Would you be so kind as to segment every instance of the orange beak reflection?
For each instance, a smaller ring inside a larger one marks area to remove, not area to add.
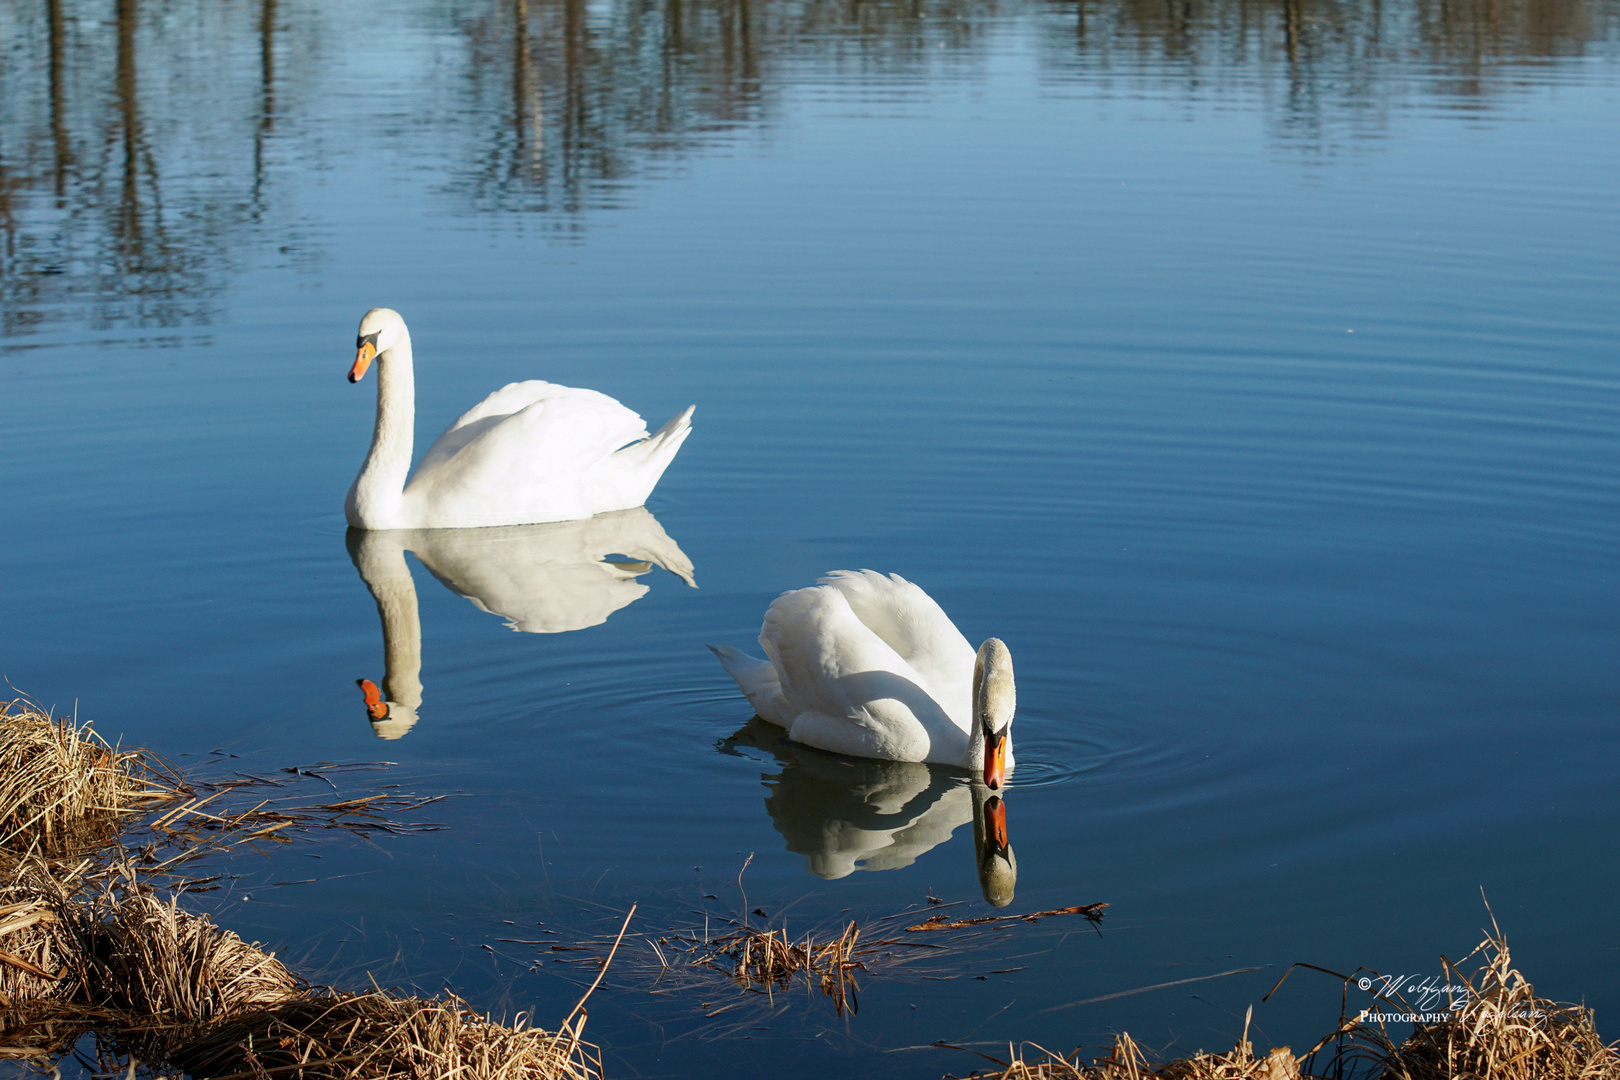
[[[348,380],[352,383],[359,382],[369,367],[376,354],[376,350],[373,342],[367,341],[361,344],[358,350],[357,357],[348,376]]]
[[[367,711],[370,718],[375,721],[385,719],[388,715],[389,709],[377,685],[368,679],[360,679],[356,682],[362,690]]]
[[[1008,840],[1005,804],[999,796],[992,796],[984,805],[985,831],[991,842],[998,851],[1008,848]]]
[[[998,790],[1005,782],[1005,763],[1007,744],[1007,732],[995,735],[986,732],[985,737],[984,762],[984,783],[992,790]]]

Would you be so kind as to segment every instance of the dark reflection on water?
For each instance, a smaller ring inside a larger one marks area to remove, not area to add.
[[[1069,35],[1047,37],[1046,67],[1090,81],[1109,74],[1156,73],[1166,85],[1193,94],[1224,83],[1257,82],[1264,88],[1277,137],[1288,142],[1322,143],[1383,130],[1391,107],[1417,93],[1452,97],[1460,107],[1479,108],[1523,80],[1522,68],[1552,59],[1583,56],[1597,47],[1613,51],[1620,25],[1620,5],[1604,0],[1413,0],[1391,3],[1315,0],[1174,0],[1170,3],[1052,0],[1051,10],[1066,12]]]
[[[475,157],[463,173],[462,185],[475,208],[566,212],[615,205],[620,181],[713,143],[725,132],[770,120],[781,90],[801,76],[804,64],[852,78],[910,77],[926,69],[942,51],[956,55],[974,49],[1004,6],[994,0],[928,0],[918,3],[777,2],[770,0],[632,0],[603,7],[576,0],[510,0],[463,24],[473,59],[468,69],[482,131]]]
[[[242,246],[263,213],[263,139],[269,134],[274,103],[274,0],[264,0],[250,15],[245,5],[212,6],[151,0],[118,0],[112,5],[46,0],[38,5],[8,5],[0,18],[6,53],[0,73],[0,325],[6,335],[25,334],[71,320],[95,328],[165,329],[208,323]],[[243,72],[232,55],[252,42],[260,64]],[[258,93],[242,93],[256,81]]]
[[[738,754],[743,747],[770,753],[780,771],[760,776],[768,792],[764,806],[790,851],[804,855],[809,873],[834,881],[860,870],[877,871],[904,869],[949,839],[958,826],[973,822],[974,850],[980,886],[986,901],[999,908],[1011,903],[1016,888],[1017,863],[1010,843],[1005,802],[963,770],[929,763],[857,759],[802,746],[786,739],[781,729],[756,717],[718,747],[723,753]]]
[[[1385,128],[1391,107],[1416,93],[1439,94],[1476,109],[1515,86],[1525,65],[1614,47],[1620,26],[1617,0],[1400,0],[1388,3],[1335,3],[1318,0],[1180,0],[1168,3],[1043,0],[1032,7],[1003,0],[843,3],[826,0],[494,0],[452,12],[429,8],[407,12],[457,45],[453,74],[414,81],[412,150],[443,144],[449,159],[445,196],[464,209],[531,212],[560,234],[581,230],[583,212],[622,204],[626,183],[776,117],[788,87],[829,77],[899,92],[925,74],[974,71],[999,20],[1032,19],[1038,24],[1039,63],[1051,79],[1165,88],[1199,97],[1225,85],[1259,88],[1280,141],[1320,147]],[[207,324],[216,316],[221,292],[255,247],[279,247],[293,265],[311,258],[297,222],[276,213],[275,185],[303,186],[305,172],[272,169],[276,139],[294,140],[281,156],[307,168],[323,151],[304,130],[331,74],[312,61],[341,30],[340,9],[278,6],[277,0],[209,5],[192,0],[117,0],[111,7],[73,0],[45,0],[0,12],[5,62],[0,68],[0,329],[12,337],[63,324],[150,330]],[[444,96],[466,94],[466,108],[444,109]]]
[[[481,610],[504,619],[509,630],[538,634],[564,633],[596,626],[647,593],[649,586],[638,579],[657,565],[695,587],[693,563],[644,506],[579,521],[489,528],[362,531],[351,527],[345,536],[349,554],[376,603],[381,624],[385,669],[381,688],[384,707],[370,716],[374,732],[386,741],[401,738],[415,726],[422,703],[422,636],[416,587],[404,553],[413,552],[440,583]]]

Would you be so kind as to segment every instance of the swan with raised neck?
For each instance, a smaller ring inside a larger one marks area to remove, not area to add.
[[[371,446],[344,503],[349,525],[366,530],[413,528],[468,528],[575,520],[642,505],[691,431],[692,405],[671,419],[656,434],[649,434],[640,416],[604,393],[533,380],[509,384],[489,395],[450,425],[426,451],[412,472],[415,394],[412,342],[402,316],[388,308],[368,310],[358,326],[356,358],[347,378],[358,383],[374,363],[377,369],[377,413]]]
[[[349,383],[359,382],[375,359],[378,394],[375,428],[369,451],[346,497],[345,514],[350,526],[369,529],[410,528],[403,511],[403,491],[410,468],[414,438],[414,367],[410,335],[402,317],[392,309],[378,308],[368,311],[359,324],[356,359],[348,375]]]

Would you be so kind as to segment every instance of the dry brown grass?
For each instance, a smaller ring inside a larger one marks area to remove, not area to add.
[[[170,1062],[197,1075],[355,1080],[454,1077],[463,1080],[592,1080],[600,1075],[599,1051],[583,1041],[584,1005],[614,955],[623,927],[592,986],[554,1034],[519,1023],[502,1026],[451,995],[442,1000],[313,989],[258,945],[153,894],[139,865],[129,861],[87,874],[88,859],[71,876],[44,860],[13,866],[0,892],[0,979],[9,990],[0,1007],[0,1057],[46,1062],[69,1051],[80,1036],[94,1030],[99,1041],[146,1062]]]
[[[90,955],[90,915],[74,898],[83,888],[91,864],[88,859],[69,867],[30,858],[14,865],[0,883],[0,1006],[9,1008],[28,1002],[61,1002],[79,997],[87,976],[86,965]]]
[[[1606,1044],[1595,1029],[1593,1012],[1586,1007],[1544,999],[1512,964],[1507,944],[1493,918],[1492,930],[1460,964],[1441,957],[1454,996],[1439,1007],[1442,1020],[1414,1025],[1412,1034],[1397,1044],[1390,1036],[1383,1015],[1423,1014],[1395,993],[1381,999],[1384,1003],[1356,1018],[1342,1017],[1339,1027],[1297,1059],[1286,1046],[1256,1058],[1247,1039],[1249,1014],[1238,1046],[1225,1055],[1204,1054],[1157,1064],[1150,1062],[1127,1033],[1117,1037],[1110,1054],[1085,1063],[1080,1049],[1064,1056],[1034,1046],[1039,1055],[1031,1060],[1009,1048],[1009,1061],[994,1060],[997,1069],[969,1074],[978,1080],[1298,1080],[1303,1076],[1375,1076],[1385,1080],[1620,1080],[1620,1043]],[[1339,1045],[1322,1072],[1311,1071],[1314,1054],[1332,1042]],[[1460,968],[1475,956],[1481,958],[1471,976]]]
[[[358,835],[403,833],[438,828],[430,823],[406,823],[396,817],[439,801],[443,796],[423,798],[391,793],[320,802],[278,791],[311,779],[336,787],[327,774],[384,767],[386,762],[285,769],[273,777],[242,774],[215,781],[192,780],[147,751],[112,748],[88,725],[55,718],[24,698],[0,704],[0,866],[33,857],[60,860],[94,854],[104,865],[136,859],[149,877],[175,877],[178,866],[239,847],[286,843],[297,835],[335,829]]]
[[[508,1027],[474,1011],[453,994],[441,999],[402,998],[379,992],[353,995],[329,994],[310,995],[215,1026],[203,1039],[173,1054],[171,1059],[192,1073],[224,1080],[289,1076],[295,1080],[403,1080],[430,1077],[453,1077],[457,1080],[589,1080],[600,1075],[599,1051],[582,1040],[583,1012],[575,1012],[555,1034],[526,1026],[522,1021]]]
[[[58,720],[22,699],[0,706],[0,1059],[27,1060],[46,1070],[88,1033],[115,1057],[172,1063],[210,1076],[342,1078],[451,1077],[479,1080],[591,1080],[600,1074],[599,1054],[582,1040],[584,998],[555,1033],[493,1022],[453,996],[441,1000],[311,989],[270,953],[155,893],[154,882],[176,889],[207,887],[208,879],[184,880],[179,867],[196,859],[330,828],[360,834],[408,832],[435,826],[400,824],[391,815],[437,801],[389,793],[318,803],[275,791],[311,778],[331,785],[328,774],[371,765],[284,769],[285,776],[246,776],[192,786],[172,768],[143,752],[114,749],[86,725]]]
[[[704,943],[692,942],[693,963],[726,971],[740,987],[770,994],[785,987],[802,972],[808,984],[816,976],[823,994],[831,999],[838,1015],[858,1012],[856,970],[867,970],[861,957],[872,950],[859,946],[860,930],[851,920],[836,937],[819,943],[810,935],[797,942],[790,940],[785,929],[755,929],[747,926]],[[878,944],[891,946],[892,940]]]
[[[327,990],[305,993],[213,1026],[203,1035],[165,1056],[191,1073],[221,1080],[269,1080],[274,1076],[300,1080],[415,1080],[444,1077],[459,1080],[598,1080],[601,1074],[600,1051],[582,1038],[586,1017],[584,1005],[601,981],[635,912],[632,907],[590,987],[554,1033],[530,1027],[521,1019],[508,1027],[474,1011],[452,993],[441,999],[401,997],[382,992],[347,994]]]
[[[111,747],[88,725],[54,717],[23,698],[0,704],[0,848],[11,854],[65,857],[105,845],[116,837],[121,818],[185,793],[185,785],[173,771],[148,754]]]
[[[1022,914],[956,918],[945,911],[964,902],[945,903],[931,897],[927,907],[909,909],[874,920],[880,934],[868,937],[854,920],[792,936],[785,926],[752,926],[742,877],[754,857],[750,853],[737,876],[742,911],[715,915],[707,910],[688,913],[703,916],[703,926],[644,938],[648,953],[632,950],[623,970],[636,982],[650,977],[652,994],[708,997],[715,989],[716,974],[748,993],[740,1000],[717,1005],[705,999],[700,1006],[709,1020],[738,1008],[753,994],[774,1008],[777,994],[798,982],[813,996],[817,987],[839,1016],[858,1013],[859,973],[879,971],[936,980],[983,977],[962,969],[961,954],[983,949],[1012,930],[1052,917],[1079,914],[1098,927],[1108,904],[1095,903]],[[735,1013],[706,1032],[711,1038],[725,1038],[731,1025],[755,1022]],[[595,938],[569,946],[549,944],[548,952],[593,951],[606,943]],[[554,963],[593,963],[591,958],[546,957]],[[915,961],[925,955],[939,962],[923,970]],[[989,974],[1008,974],[1015,969],[990,970]],[[769,919],[762,908],[751,913]],[[717,919],[724,929],[711,929]]]
[[[1301,1080],[1301,1061],[1295,1058],[1288,1047],[1276,1048],[1257,1058],[1247,1037],[1247,1016],[1244,1036],[1231,1051],[1224,1054],[1197,1053],[1191,1057],[1160,1063],[1151,1062],[1127,1032],[1116,1036],[1111,1053],[1085,1064],[1080,1048],[1065,1057],[1034,1045],[1040,1056],[1030,1061],[1020,1053],[1011,1053],[1009,1062],[997,1062],[998,1070],[969,1074],[978,1080]]]
[[[1416,1025],[1412,1035],[1395,1047],[1383,1025],[1358,1024],[1357,1034],[1366,1039],[1388,1080],[1446,1080],[1477,1076],[1491,1080],[1620,1080],[1620,1043],[1604,1044],[1595,1027],[1592,1009],[1537,997],[1531,984],[1512,965],[1509,948],[1493,918],[1492,931],[1460,964],[1479,956],[1479,965],[1471,976],[1463,974],[1459,965],[1441,957],[1450,984],[1460,990],[1460,1005],[1443,1022]]]
[[[98,924],[93,990],[108,1003],[136,1013],[190,1025],[204,1025],[292,999],[306,986],[270,953],[215,925],[204,916],[181,911],[177,898],[167,903],[146,892],[132,887],[108,895],[103,904],[108,916]]]
[[[0,1011],[0,1058],[47,1060],[66,1052],[87,1031],[146,1062],[168,1061],[194,1074],[216,1077],[291,1077],[312,1080],[389,1080],[445,1076],[465,1080],[591,1080],[600,1075],[599,1051],[583,1040],[585,997],[554,1034],[519,1023],[502,1026],[451,995],[441,1000],[394,996],[380,990],[357,995],[309,987],[270,954],[205,918],[180,909],[178,898],[165,902],[139,883],[139,870],[128,863],[119,868],[120,881],[50,880],[50,866],[36,862],[25,871],[13,870],[0,923],[7,951],[0,958],[0,975],[11,989]]]

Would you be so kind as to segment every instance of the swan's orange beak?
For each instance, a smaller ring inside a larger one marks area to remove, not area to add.
[[[1005,781],[1005,761],[1008,737],[1005,731],[998,736],[985,731],[984,763],[984,781],[987,787],[993,790],[999,789]]]
[[[383,701],[381,693],[377,685],[368,679],[360,679],[356,682],[362,690],[367,711],[369,716],[373,721],[385,719],[388,715],[389,711],[388,705]]]
[[[992,796],[984,805],[985,831],[991,842],[999,852],[1008,848],[1008,841],[1005,804],[999,796]]]
[[[360,381],[369,367],[376,354],[376,349],[374,343],[368,340],[361,343],[358,350],[357,357],[348,375],[348,379],[352,384]]]

